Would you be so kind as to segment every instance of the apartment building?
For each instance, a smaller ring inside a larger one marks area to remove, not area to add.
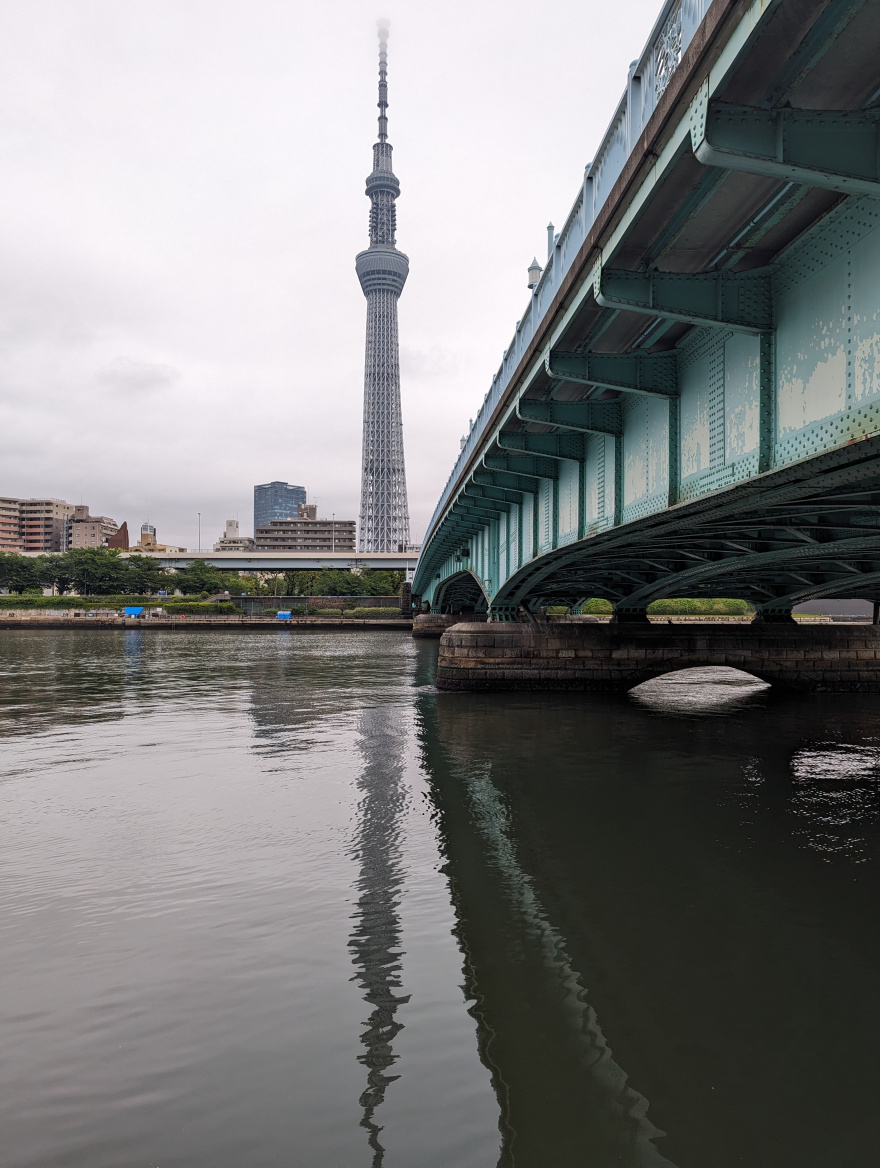
[[[39,553],[62,552],[70,548],[106,546],[107,540],[117,534],[119,526],[114,520],[104,516],[91,516],[88,506],[70,504],[62,500],[49,498],[31,499],[0,497],[0,551],[32,552]]]
[[[20,530],[19,500],[16,498],[0,497],[0,552],[5,551],[19,552],[22,550]]]
[[[73,517],[70,521],[68,543],[68,548],[87,548],[104,547],[110,539],[114,537],[119,530],[119,525],[111,518],[104,516],[95,517],[90,515],[88,506],[75,504]]]
[[[317,553],[356,551],[356,520],[317,519],[315,506],[310,504],[300,504],[297,519],[274,520],[266,525],[258,526],[255,530],[255,547],[257,551],[283,551]]]
[[[68,543],[69,527],[75,511],[75,506],[61,500],[48,498],[49,499],[19,499],[19,525],[21,550],[25,552],[60,552],[67,549]]]

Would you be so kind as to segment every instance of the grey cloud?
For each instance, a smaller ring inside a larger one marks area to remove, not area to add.
[[[173,384],[179,378],[179,371],[170,365],[140,361],[125,357],[118,357],[103,368],[97,374],[98,380],[114,389],[127,392],[153,391]]]

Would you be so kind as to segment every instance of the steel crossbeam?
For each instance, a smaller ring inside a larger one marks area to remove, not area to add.
[[[576,434],[539,434],[502,432],[496,438],[497,447],[503,451],[539,455],[545,458],[568,461],[574,460],[583,461],[585,454],[584,438]]]
[[[544,358],[545,371],[552,378],[623,392],[648,396],[669,397],[678,393],[677,369],[677,355],[673,353],[650,353],[638,352],[619,354],[562,352],[548,348]]]
[[[618,409],[613,403],[563,402],[551,399],[542,401],[520,399],[516,406],[516,415],[521,421],[538,423],[563,429],[590,434],[618,436],[623,432]]]
[[[716,326],[755,335],[770,331],[773,326],[770,273],[762,270],[739,273],[720,271],[691,274],[664,272],[641,272],[607,268],[597,265],[593,283],[594,300],[602,307],[633,312],[698,325]]]
[[[703,83],[691,109],[691,139],[694,155],[703,164],[850,193],[880,196],[880,173],[877,168],[880,148],[880,108],[850,111],[782,108],[765,109],[708,100],[708,82]]]

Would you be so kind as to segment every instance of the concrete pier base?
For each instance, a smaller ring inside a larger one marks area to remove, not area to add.
[[[413,638],[440,639],[447,629],[463,622],[477,623],[486,620],[485,616],[471,614],[451,614],[430,613],[417,615],[413,621]]]
[[[672,671],[691,667],[726,666],[742,670],[772,684],[804,692],[880,692],[880,627],[864,625],[687,624],[598,624],[561,621],[542,625],[507,623],[459,623],[445,632],[441,638],[437,685],[442,690],[485,691],[536,690],[626,691],[639,683]]]

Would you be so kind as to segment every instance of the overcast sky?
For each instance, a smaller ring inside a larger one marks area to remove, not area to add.
[[[418,541],[527,299],[526,270],[533,255],[546,256],[546,223],[561,224],[623,90],[629,62],[638,56],[660,9],[660,0],[470,0],[466,2],[330,0],[0,0],[0,495],[59,497],[127,522],[133,533],[149,518],[163,539],[196,547],[198,511],[207,548],[231,516],[252,532],[252,484],[277,478],[306,485],[322,515],[358,516],[365,305],[354,271],[354,255],[366,245],[368,201],[363,192],[376,133],[377,16],[389,17],[389,134],[402,193],[398,203],[398,246],[410,256],[410,276],[400,303],[402,397],[412,536]]]

